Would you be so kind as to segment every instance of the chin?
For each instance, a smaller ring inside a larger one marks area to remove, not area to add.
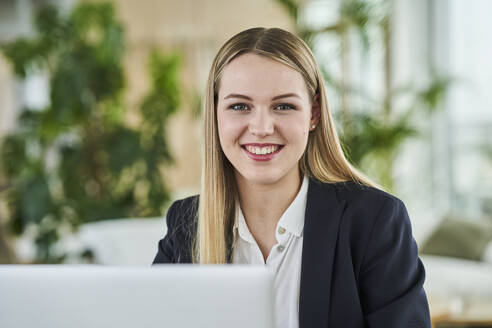
[[[283,175],[276,173],[271,173],[263,172],[259,174],[256,171],[255,173],[245,174],[241,174],[245,180],[251,183],[258,184],[264,184],[266,185],[275,183],[281,179]]]

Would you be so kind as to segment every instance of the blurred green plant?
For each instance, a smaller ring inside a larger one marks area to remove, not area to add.
[[[162,215],[170,196],[162,175],[163,168],[173,162],[166,138],[168,118],[178,109],[180,92],[178,78],[180,60],[177,54],[165,56],[154,50],[151,54],[148,65],[151,81],[151,89],[141,102],[138,128],[133,128],[125,122],[125,107],[123,100],[125,81],[122,61],[125,49],[123,25],[118,21],[113,5],[107,3],[82,3],[74,8],[69,17],[62,17],[55,6],[43,7],[37,14],[35,22],[37,33],[32,39],[20,39],[1,46],[4,55],[11,63],[14,71],[21,79],[37,72],[48,72],[50,79],[50,104],[44,109],[25,108],[19,118],[19,128],[1,142],[1,176],[6,177],[9,188],[2,193],[7,205],[9,214],[8,227],[17,235],[24,233],[28,227],[33,227],[37,249],[37,261],[45,263],[63,262],[64,254],[55,253],[53,246],[58,239],[61,231],[73,230],[85,222],[115,218],[153,216]]]
[[[340,73],[338,78],[323,63],[327,61],[319,60],[328,88],[335,90],[340,99],[340,107],[335,110],[336,119],[340,124],[340,137],[345,154],[349,161],[377,180],[383,186],[391,192],[394,184],[393,173],[394,162],[404,142],[409,138],[421,135],[421,127],[417,126],[414,119],[417,114],[429,115],[437,109],[451,82],[450,78],[437,75],[429,68],[430,83],[420,90],[413,87],[404,87],[392,88],[391,77],[391,0],[340,0],[336,22],[314,29],[306,25],[299,17],[303,5],[296,0],[275,0],[284,7],[296,25],[297,33],[312,49],[316,49],[315,38],[326,35],[335,36],[339,52]],[[366,90],[359,90],[349,83],[350,60],[356,51],[362,51],[366,58],[371,51],[380,51],[384,52],[383,73],[385,90],[382,99],[368,99]],[[398,108],[394,105],[401,96],[411,100],[406,108]],[[357,99],[364,99],[365,108],[354,108],[352,104],[357,103]],[[354,36],[358,38],[360,47],[351,47]],[[374,46],[371,35],[375,35],[381,41]]]

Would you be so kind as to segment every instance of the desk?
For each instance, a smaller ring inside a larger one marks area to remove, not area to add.
[[[492,299],[480,299],[464,300],[455,298],[455,299],[438,300],[429,299],[432,325],[433,328],[446,327],[492,327]]]

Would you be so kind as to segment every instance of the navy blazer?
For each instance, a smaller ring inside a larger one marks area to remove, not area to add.
[[[357,184],[353,182],[323,183],[310,179],[308,189],[304,228],[299,303],[299,328],[329,327],[358,328],[365,327],[384,328],[431,327],[428,303],[423,286],[425,275],[424,266],[419,258],[417,245],[412,236],[411,225],[404,203],[396,197],[378,189]],[[198,204],[198,195],[172,203],[167,215],[168,233],[158,243],[158,251],[153,263],[191,263],[190,243],[196,227],[195,216]]]

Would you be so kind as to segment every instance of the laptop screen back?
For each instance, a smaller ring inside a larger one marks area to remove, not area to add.
[[[168,265],[158,265],[151,268],[145,267],[108,267],[91,265],[73,266],[63,265],[54,266],[41,265],[33,266],[12,265],[0,267],[0,328],[29,327],[70,327],[74,328],[91,327],[113,327],[124,328],[145,327],[149,328],[178,327],[202,327],[269,328],[273,327],[273,311],[272,274],[262,267],[231,265],[226,266]]]

